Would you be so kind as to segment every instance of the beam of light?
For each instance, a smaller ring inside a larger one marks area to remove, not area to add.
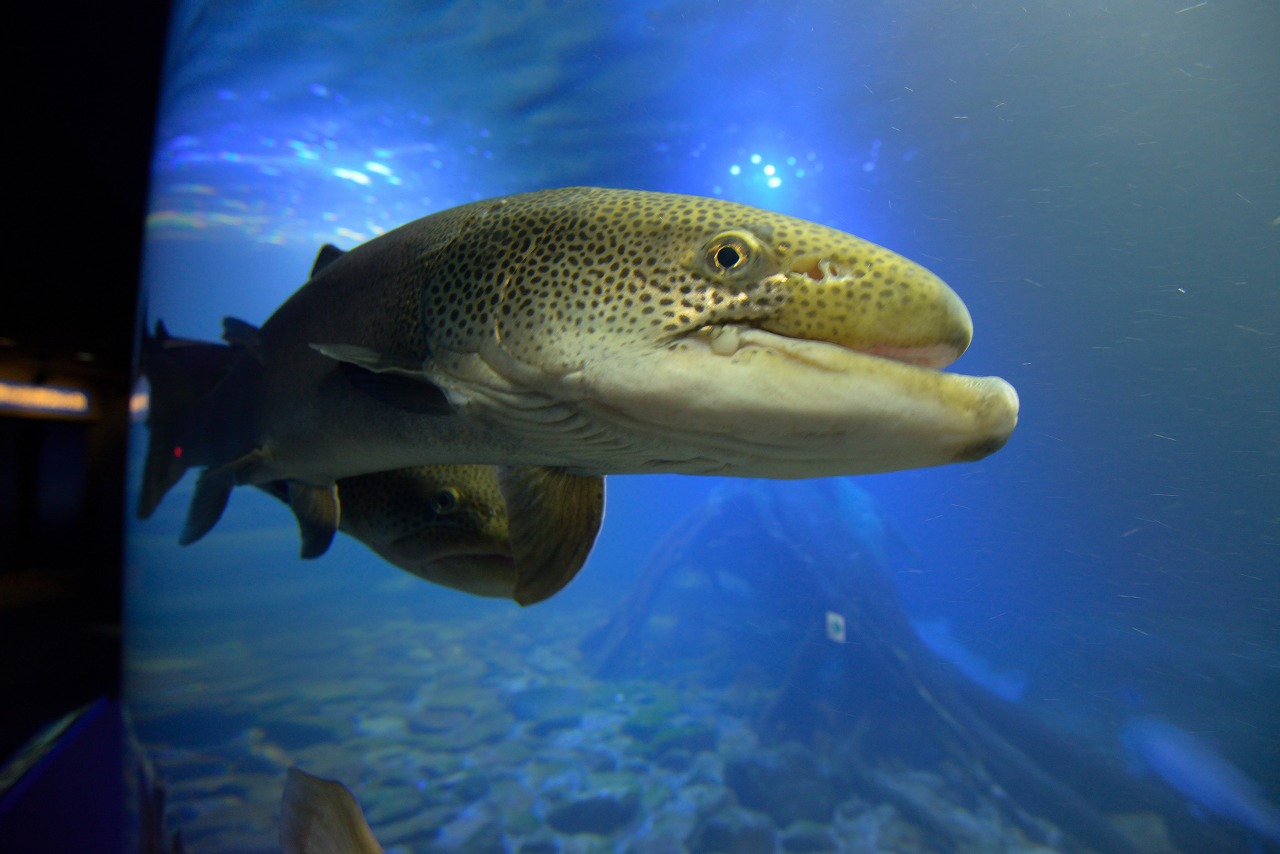
[[[336,177],[352,181],[358,184],[368,186],[370,182],[369,176],[359,171],[336,166],[331,173]]]
[[[728,179],[708,186],[712,194],[743,202],[772,208],[785,207],[792,194],[784,198],[777,194],[786,192],[785,188],[800,189],[796,182],[823,171],[822,161],[815,152],[792,153],[764,148],[751,149],[740,148],[733,152],[726,168]]]
[[[88,415],[91,407],[91,401],[88,393],[78,389],[4,381],[0,381],[0,410],[6,410],[23,414]]]
[[[129,403],[129,410],[131,419],[138,421],[145,419],[149,412],[149,391],[142,389],[137,389],[130,394]]]

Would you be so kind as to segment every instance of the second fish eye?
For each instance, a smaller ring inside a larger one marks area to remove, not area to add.
[[[459,503],[460,497],[456,489],[449,488],[439,490],[432,494],[430,501],[432,509],[437,513],[449,513],[456,509]]]

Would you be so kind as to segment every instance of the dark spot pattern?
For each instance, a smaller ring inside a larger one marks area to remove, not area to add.
[[[508,353],[550,371],[572,371],[608,349],[671,343],[709,326],[728,323],[753,325],[793,337],[829,340],[853,346],[886,343],[907,346],[934,341],[952,308],[937,305],[950,290],[928,271],[887,250],[834,229],[718,199],[624,190],[570,188],[519,195],[447,211],[441,225],[457,234],[421,257],[420,325],[430,349],[472,353],[497,334]],[[422,220],[425,238],[431,234],[431,217]]]
[[[410,468],[341,479],[337,484],[343,524],[373,535],[375,540],[389,541],[412,535],[427,540],[465,539],[482,536],[506,536],[507,517],[495,469],[488,466],[436,465]]]

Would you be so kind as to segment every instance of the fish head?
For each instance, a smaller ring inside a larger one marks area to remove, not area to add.
[[[668,194],[580,188],[515,196],[489,209],[493,222],[459,253],[469,273],[436,278],[428,285],[424,307],[436,380],[462,408],[546,446],[552,430],[567,438],[577,460],[599,447],[601,472],[657,470],[772,477],[801,477],[874,472],[978,459],[1003,446],[1016,422],[1017,396],[1004,380],[940,373],[969,347],[973,331],[971,316],[958,295],[931,271],[883,247],[832,228],[722,200]],[[488,282],[488,291],[472,293],[470,314],[459,323],[458,292],[448,280]]]
[[[720,355],[731,355],[741,343],[739,332],[749,328],[785,338],[825,342],[852,350],[938,370],[954,362],[969,346],[974,331],[967,308],[954,291],[929,270],[871,242],[825,227],[775,215],[761,217],[742,226],[716,229],[680,259],[680,266],[691,273],[694,312],[676,311],[672,331],[684,338],[700,336]]]
[[[482,466],[431,465],[341,479],[338,484],[342,530],[364,543],[387,561],[420,578],[478,595],[509,597],[518,579],[508,535],[508,517],[494,468]]]
[[[430,465],[346,478],[338,482],[342,530],[367,545],[389,562],[420,578],[474,595],[512,599],[524,607],[545,600],[569,583],[585,563],[604,516],[604,478],[575,476],[544,468],[467,465]]]

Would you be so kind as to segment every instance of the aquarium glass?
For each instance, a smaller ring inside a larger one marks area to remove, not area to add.
[[[183,0],[174,6],[155,144],[143,280],[147,336],[205,343],[217,359],[271,360],[252,335],[308,279],[325,243],[347,251],[412,220],[466,203],[557,187],[592,186],[687,194],[738,202],[837,228],[896,251],[946,280],[969,308],[974,342],[952,370],[1008,380],[1020,396],[1019,423],[1006,447],[978,461],[860,476],[789,480],[658,474],[608,475],[606,515],[585,567],[562,590],[530,606],[465,593],[410,575],[341,530],[321,556],[303,559],[288,483],[235,485],[220,519],[196,541],[180,546],[201,471],[188,470],[145,519],[130,518],[127,546],[126,699],[136,743],[164,797],[163,821],[190,852],[278,852],[288,768],[344,784],[382,847],[391,852],[1264,851],[1280,847],[1280,97],[1280,10],[1272,1],[715,2],[711,0],[333,3]],[[141,502],[148,443],[169,410],[188,413],[186,430],[223,430],[236,448],[240,401],[200,410],[199,399],[228,374],[180,362],[189,373],[166,390],[140,382],[131,437],[130,504]],[[326,311],[357,311],[365,291],[354,281]],[[309,800],[320,820],[338,814],[339,800]],[[407,513],[419,506],[384,491],[374,496]]]

